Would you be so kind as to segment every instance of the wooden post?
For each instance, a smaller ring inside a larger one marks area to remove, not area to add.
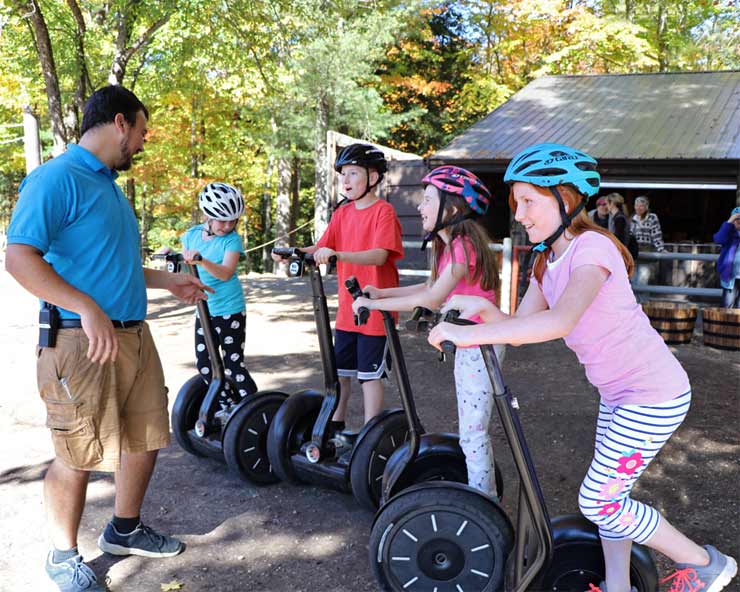
[[[41,158],[39,134],[39,127],[38,120],[30,106],[26,106],[23,111],[24,147],[26,166],[26,173],[29,173],[41,164]]]

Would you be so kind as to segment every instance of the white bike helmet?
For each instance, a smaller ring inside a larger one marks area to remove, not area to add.
[[[244,213],[245,207],[244,200],[239,190],[232,186],[225,183],[215,182],[207,185],[200,193],[198,199],[198,203],[199,207],[204,214],[213,220],[226,221],[231,221],[236,220]]]

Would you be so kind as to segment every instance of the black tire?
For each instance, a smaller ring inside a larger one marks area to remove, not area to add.
[[[301,446],[311,438],[312,430],[318,416],[323,400],[323,395],[314,391],[303,391],[292,395],[283,403],[275,415],[270,425],[267,438],[267,451],[268,459],[276,476],[280,479],[292,483],[301,483],[292,465],[291,456],[300,451]]]
[[[382,491],[382,479],[386,464],[391,455],[405,440],[408,434],[408,425],[404,415],[399,413],[387,417],[372,427],[357,445],[352,457],[350,468],[350,481],[353,494],[360,505],[372,511],[378,508]]]
[[[566,515],[553,518],[554,550],[553,562],[545,573],[541,582],[542,589],[557,591],[588,590],[590,584],[599,585],[605,578],[604,559],[597,527],[580,515]],[[640,592],[657,592],[659,586],[657,569],[651,553],[647,547],[633,544],[631,555],[630,574],[631,584]]]
[[[605,569],[601,543],[589,541],[578,542],[570,541],[555,546],[553,563],[546,572],[540,588],[555,591],[565,592],[589,590],[589,583],[598,586],[605,578]],[[630,574],[631,584],[640,592],[658,592],[658,575],[654,564],[635,563],[633,555],[633,560],[630,566]]]
[[[202,457],[206,455],[193,446],[187,434],[189,430],[193,429],[197,420],[201,404],[208,390],[208,386],[203,380],[199,374],[189,379],[181,388],[176,398],[171,415],[171,428],[177,442],[185,451],[193,455]]]
[[[267,455],[267,435],[273,418],[282,404],[287,398],[287,394],[276,392],[258,393],[253,400],[249,398],[235,409],[226,426],[223,436],[223,453],[229,468],[247,482],[260,485],[272,484],[281,480],[274,473]]]
[[[383,506],[375,520],[369,540],[369,552],[372,569],[380,588],[385,591],[404,592],[462,589],[466,592],[496,592],[502,588],[506,560],[513,546],[513,528],[499,506],[467,487],[453,484],[449,486],[420,486],[404,492]]]
[[[447,481],[467,484],[468,480],[466,461],[463,451],[459,446],[457,436],[450,434],[427,434],[422,437],[422,441],[419,452],[413,463],[402,475],[395,485],[391,495],[395,495],[399,492],[416,484],[431,481]],[[504,485],[499,463],[495,463],[495,479],[499,498],[503,498]],[[402,450],[395,452],[396,458],[391,459],[389,466],[395,464],[403,454]]]

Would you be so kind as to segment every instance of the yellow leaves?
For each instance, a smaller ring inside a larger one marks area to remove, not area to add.
[[[172,582],[166,583],[161,583],[161,592],[168,592],[180,590],[183,588],[184,584],[179,582],[175,580],[170,581]]]

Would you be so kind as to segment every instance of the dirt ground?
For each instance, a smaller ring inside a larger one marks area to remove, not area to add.
[[[101,554],[94,543],[112,512],[114,489],[110,475],[93,475],[79,538],[83,555],[111,591],[157,592],[167,583],[181,583],[183,591],[370,591],[376,589],[368,565],[366,543],[373,515],[359,508],[351,496],[320,488],[278,485],[261,488],[247,485],[218,462],[189,456],[174,444],[162,452],[142,513],[146,523],[184,539],[188,550],[172,559],[114,558]],[[667,515],[672,522],[698,541],[711,543],[736,557],[740,555],[739,487],[740,483],[740,354],[706,348],[695,338],[694,343],[674,349],[692,379],[694,402],[689,417],[637,485],[635,495]],[[48,589],[42,566],[47,547],[42,500],[42,478],[53,453],[35,383],[34,357],[36,302],[0,270],[0,351],[5,386],[0,397],[0,574],[0,591]],[[509,348],[504,373],[521,406],[522,420],[552,515],[577,511],[577,489],[588,462],[598,401],[572,353],[560,341],[542,345]],[[307,282],[265,275],[243,278],[248,291],[248,363],[260,388],[278,388],[288,392],[322,385]],[[451,363],[441,364],[423,338],[404,334],[403,343],[421,418],[428,431],[456,429]],[[150,321],[165,369],[172,402],[179,386],[193,374],[192,307],[181,306],[162,292],[151,292]],[[515,496],[514,468],[496,417],[492,425],[494,444],[507,485],[504,507],[511,513]],[[360,397],[355,396],[351,408],[355,425],[361,420]],[[388,382],[388,406],[399,404],[393,380]],[[336,293],[336,283],[329,280],[326,291]],[[663,560],[659,563],[663,574],[669,568]],[[740,590],[737,580],[727,590]]]

